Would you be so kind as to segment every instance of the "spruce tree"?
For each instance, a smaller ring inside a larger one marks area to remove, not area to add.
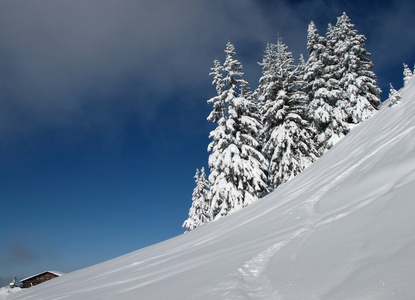
[[[365,50],[365,37],[356,31],[348,16],[344,13],[337,21],[335,27],[329,23],[326,38],[320,37],[314,24],[310,24],[308,31],[308,40],[307,47],[310,55],[305,69],[305,78],[307,82],[307,90],[310,100],[309,115],[317,132],[316,141],[319,146],[319,153],[321,154],[332,146],[334,142],[349,132],[352,124],[360,123],[371,116],[380,105],[380,96],[381,91],[376,82],[376,77],[372,70],[373,64],[369,58],[371,54]]]
[[[330,33],[329,39],[329,43],[331,50],[335,57],[334,77],[339,80],[340,86],[342,90],[341,97],[337,100],[336,105],[344,114],[344,120],[348,123],[356,124],[361,122],[370,117],[380,105],[380,100],[379,96],[381,91],[376,82],[376,77],[372,70],[373,64],[369,58],[371,54],[365,50],[365,36],[357,32],[345,12],[343,15],[338,17],[336,25]]]
[[[214,60],[214,67],[210,69],[213,71],[209,75],[213,76],[212,84],[216,86],[217,95],[206,102],[213,105],[213,109],[209,116],[208,115],[208,120],[219,125],[224,126],[226,109],[225,106],[225,102],[227,95],[225,90],[224,92],[225,85],[222,72],[223,68],[219,60]]]
[[[399,103],[401,99],[401,97],[398,91],[394,89],[394,88],[390,82],[390,84],[389,99],[390,100],[389,107],[391,107]]]
[[[209,198],[211,201],[211,211],[212,219],[217,213],[217,208],[213,213],[213,207],[216,207],[221,204],[231,206],[230,201],[225,197],[224,193],[220,194],[221,190],[219,188],[220,185],[226,185],[227,181],[224,175],[222,163],[223,157],[223,151],[229,146],[228,135],[228,131],[226,126],[227,120],[227,103],[226,105],[227,93],[226,86],[223,79],[223,67],[218,60],[214,60],[214,65],[210,74],[214,77],[212,84],[216,86],[217,95],[206,102],[213,105],[213,108],[207,119],[217,125],[214,130],[210,132],[209,137],[212,140],[208,146],[208,152],[211,152],[209,159],[209,166],[210,170],[209,181],[211,189],[210,188]]]
[[[259,81],[259,85],[255,92],[255,95],[258,100],[259,104],[260,110],[266,105],[268,101],[271,101],[276,98],[279,88],[277,84],[278,80],[278,74],[276,69],[277,53],[275,49],[275,44],[269,42],[266,47],[265,54],[261,63],[258,64],[262,66],[262,75]]]
[[[212,218],[218,219],[255,201],[267,188],[265,170],[267,165],[265,159],[259,150],[259,145],[257,138],[261,125],[258,119],[258,114],[246,81],[242,79],[243,73],[241,63],[234,58],[235,54],[234,46],[228,41],[225,51],[226,58],[222,68],[215,64],[211,74],[215,76],[214,84],[216,84],[217,96],[207,102],[213,105],[213,110],[207,119],[216,124],[216,128],[210,133],[211,142],[208,147],[210,173],[209,177]],[[220,70],[226,76],[220,76],[216,72]]]
[[[261,105],[260,109],[262,117],[263,127],[261,134],[261,140],[263,144],[263,153],[269,162],[268,175],[269,185],[273,189],[295,176],[315,159],[314,150],[310,141],[310,129],[305,112],[305,106],[307,102],[307,94],[303,91],[305,84],[302,78],[302,69],[294,67],[292,53],[288,51],[288,47],[279,39],[276,45],[268,44],[262,64],[263,68],[263,75],[260,80],[260,85],[256,93],[261,101]]]
[[[203,167],[199,172],[198,168],[194,177],[195,179],[196,186],[193,191],[192,198],[192,205],[189,210],[188,219],[184,221],[182,227],[183,227],[190,231],[205,223],[209,222],[211,219],[211,215],[210,202],[208,196],[209,182],[207,181],[205,171]]]
[[[336,57],[331,50],[330,46],[326,38],[319,35],[315,25],[312,21],[308,26],[307,47],[309,56],[304,69],[304,79],[306,83],[306,91],[309,99],[308,112],[308,117],[316,133],[314,140],[315,148],[320,156],[333,145],[333,141],[347,133],[349,129],[343,120],[344,116],[336,104],[341,95],[340,85],[337,79],[335,78],[333,65],[337,62]],[[332,31],[333,27],[329,24],[328,32]]]
[[[404,66],[403,77],[404,85],[405,87],[408,83],[410,79],[413,75],[413,73],[410,69],[407,64],[404,63],[403,66]]]

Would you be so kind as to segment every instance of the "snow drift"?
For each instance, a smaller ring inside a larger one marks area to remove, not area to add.
[[[218,221],[206,224],[186,234],[91,267],[68,274],[35,287],[7,296],[8,299],[178,299],[413,299],[415,291],[415,200],[415,76],[401,92],[402,102],[391,107],[386,106],[373,117],[357,127],[316,162],[294,179],[281,186],[273,193],[244,209]]]

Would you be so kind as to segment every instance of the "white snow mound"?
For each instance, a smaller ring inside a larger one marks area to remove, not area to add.
[[[29,289],[7,296],[7,300],[22,299],[155,299],[336,299],[414,299],[415,290],[415,75],[401,92],[402,102],[392,107],[385,106],[375,116],[358,126],[321,158],[293,180],[279,187],[275,192],[244,209],[215,222],[208,223],[186,234],[97,265],[65,275]]]

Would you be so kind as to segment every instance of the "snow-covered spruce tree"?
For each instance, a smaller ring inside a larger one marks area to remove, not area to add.
[[[381,90],[377,85],[376,77],[373,71],[373,63],[369,58],[371,54],[365,49],[365,36],[357,32],[345,12],[343,15],[337,18],[337,23],[328,34],[328,44],[332,53],[335,57],[334,64],[334,77],[339,80],[340,86],[343,91],[341,98],[336,101],[336,105],[344,114],[346,123],[357,124],[372,116],[375,111],[380,105],[380,96]]]
[[[403,75],[404,86],[406,86],[410,79],[413,75],[413,73],[410,69],[407,64],[404,63],[403,66],[404,66]]]
[[[274,189],[279,185],[287,181],[298,174],[315,159],[315,151],[312,146],[310,134],[311,130],[306,115],[307,94],[303,91],[305,84],[302,78],[302,70],[294,66],[294,61],[291,52],[287,51],[287,47],[280,38],[276,45],[268,44],[262,63],[263,73],[256,94],[260,102],[260,109],[263,125],[261,133],[262,151],[269,162],[268,173],[269,188]]]
[[[259,85],[255,92],[255,95],[258,101],[261,112],[263,112],[261,108],[265,106],[267,102],[272,101],[276,98],[279,88],[277,84],[278,82],[278,75],[276,63],[277,61],[277,53],[275,49],[275,44],[269,42],[266,47],[265,54],[261,63],[258,64],[262,66],[262,75],[259,81]]]
[[[234,58],[235,54],[234,46],[229,41],[225,48],[226,58],[224,63],[221,67],[216,60],[211,74],[214,78],[213,82],[216,86],[217,95],[207,102],[213,105],[213,109],[207,119],[216,124],[216,128],[210,133],[211,142],[208,147],[210,173],[209,177],[211,206],[213,219],[218,219],[251,203],[267,190],[265,170],[267,166],[265,158],[259,150],[259,145],[257,137],[261,127],[258,116],[247,82],[242,79],[243,74],[240,62]]]
[[[337,100],[341,98],[342,91],[339,82],[334,75],[335,70],[333,66],[337,63],[337,59],[329,47],[327,39],[319,35],[315,25],[312,21],[308,26],[307,48],[309,57],[304,68],[304,79],[306,83],[306,90],[309,100],[308,111],[307,115],[316,133],[314,140],[314,145],[319,155],[321,155],[333,145],[333,141],[346,134],[349,130],[348,126],[344,120],[344,115],[337,105]],[[329,24],[329,32],[333,29]]]
[[[219,60],[214,60],[214,67],[210,69],[213,71],[209,75],[213,76],[212,86],[213,85],[217,86],[216,87],[217,96],[214,97],[208,100],[208,104],[213,104],[213,109],[208,118],[211,121],[221,126],[225,126],[225,122],[226,106],[225,101],[227,97],[227,92],[223,89],[225,89],[225,85],[223,79],[223,67]]]
[[[394,89],[394,88],[390,82],[389,101],[390,99],[389,107],[391,107],[399,103],[401,99],[401,97],[398,91]]]
[[[380,105],[380,96],[381,91],[376,82],[376,77],[372,70],[373,64],[369,58],[370,53],[365,50],[365,37],[357,33],[345,12],[337,21],[336,26],[329,24],[326,38],[320,37],[314,24],[310,23],[308,34],[308,44],[309,58],[306,68],[305,77],[308,83],[307,91],[311,100],[309,114],[317,133],[317,141],[320,146],[320,154],[331,147],[335,141],[348,133],[352,124],[357,124],[370,117]]]
[[[313,139],[314,148],[321,154],[326,149],[325,144],[326,139],[321,138],[329,122],[331,113],[331,106],[327,103],[323,97],[315,97],[318,90],[325,88],[326,83],[323,77],[324,68],[325,66],[323,62],[324,60],[327,42],[325,37],[320,36],[314,22],[309,22],[307,40],[308,59],[304,65],[303,78],[305,82],[305,91],[309,100],[307,116],[316,132]]]
[[[209,189],[209,182],[207,181],[205,171],[203,166],[199,172],[198,168],[194,177],[195,179],[196,186],[193,191],[192,198],[192,205],[189,210],[188,219],[184,221],[182,227],[183,227],[190,231],[205,223],[209,222],[211,220],[211,216],[210,201],[208,197]]]

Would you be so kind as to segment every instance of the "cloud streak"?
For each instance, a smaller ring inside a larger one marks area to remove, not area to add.
[[[0,280],[9,278],[10,281],[14,274],[18,274],[18,276],[25,276],[30,274],[25,273],[29,270],[34,273],[45,268],[45,262],[47,259],[49,263],[54,260],[58,261],[62,261],[64,258],[60,249],[53,243],[49,239],[46,234],[38,231],[29,233],[11,231],[1,236],[0,251]]]
[[[253,5],[241,4],[231,7],[224,5],[211,5],[206,1],[199,2],[191,1],[46,1],[22,3],[10,1],[1,3],[1,57],[2,106],[3,132],[8,122],[17,127],[21,120],[51,123],[71,122],[73,116],[82,113],[84,106],[95,101],[97,106],[117,100],[119,105],[125,99],[117,99],[119,94],[137,96],[138,111],[152,108],[168,94],[201,76],[200,66],[203,65],[204,73],[208,72],[205,58],[218,43],[212,42],[220,36],[222,45],[230,38],[241,39],[243,31],[246,39],[255,35],[259,25],[241,21],[240,15],[253,10]],[[235,22],[230,26],[229,14]]]

